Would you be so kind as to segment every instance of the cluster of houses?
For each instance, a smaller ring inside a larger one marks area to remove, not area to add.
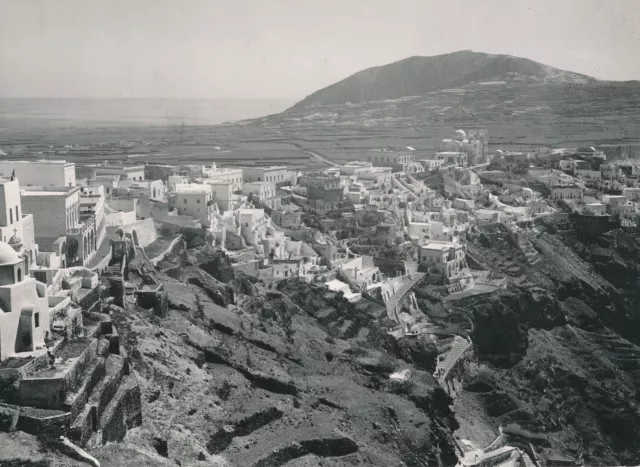
[[[0,408],[3,422],[0,431],[20,430],[39,436],[69,436],[68,444],[85,446],[92,438],[104,442],[121,440],[128,429],[141,423],[140,390],[136,379],[129,374],[128,359],[108,314],[102,313],[103,297],[98,274],[108,269],[115,256],[122,267],[123,255],[113,255],[114,250],[134,248],[121,230],[119,238],[109,238],[109,222],[124,223],[111,218],[116,211],[109,207],[103,186],[78,184],[75,164],[52,161],[19,162],[2,160],[0,166],[4,176],[0,180]],[[107,251],[104,268],[100,260],[103,244]]]
[[[356,302],[366,293],[387,303],[418,272],[456,293],[474,287],[474,275],[467,265],[466,233],[474,227],[500,223],[510,227],[523,250],[532,251],[523,222],[567,208],[592,216],[620,216],[623,222],[637,223],[640,190],[637,166],[607,162],[605,154],[592,147],[532,154],[498,151],[490,157],[486,130],[458,131],[441,143],[440,151],[429,155],[417,149],[369,151],[357,160],[319,170],[295,171],[283,166],[224,167],[199,165],[125,164],[108,163],[79,165],[57,160],[20,161],[0,160],[0,251],[7,270],[2,287],[26,282],[34,291],[18,295],[34,299],[23,318],[12,319],[11,331],[7,331],[7,313],[0,313],[0,360],[16,351],[17,324],[30,320],[31,349],[44,345],[36,323],[50,323],[51,307],[58,307],[62,270],[79,266],[95,273],[106,272],[113,263],[113,245],[117,231],[138,248],[156,243],[160,226],[201,231],[211,244],[225,251],[235,269],[264,280],[295,277],[323,283]],[[439,171],[445,190],[429,186],[428,175]],[[525,167],[531,186],[512,174]],[[13,308],[10,297],[4,303]]]

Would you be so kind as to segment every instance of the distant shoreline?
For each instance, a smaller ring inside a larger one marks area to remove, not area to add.
[[[101,126],[173,126],[182,124],[200,126],[216,125],[280,113],[291,106],[296,101],[283,99],[237,99],[229,98],[215,99],[181,98],[41,98],[0,97],[0,128],[28,128],[70,126],[92,127]]]

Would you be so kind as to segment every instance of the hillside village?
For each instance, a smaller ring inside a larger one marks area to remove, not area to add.
[[[310,169],[300,171],[281,166],[132,165],[108,163],[82,165],[59,160],[0,160],[0,443],[19,432],[50,438],[61,452],[96,465],[89,451],[97,446],[120,441],[142,422],[141,389],[129,366],[130,360],[112,315],[135,306],[150,310],[159,320],[166,316],[167,290],[151,273],[160,262],[195,243],[211,247],[229,263],[234,273],[265,284],[296,278],[317,289],[335,293],[356,306],[375,305],[384,309],[389,327],[383,331],[396,339],[423,337],[437,347],[438,359],[432,374],[450,397],[458,395],[474,350],[467,322],[436,323],[426,314],[415,292],[418,287],[439,301],[497,293],[517,278],[494,273],[468,247],[467,238],[500,227],[530,265],[540,258],[532,242],[542,226],[595,233],[637,227],[640,216],[640,168],[632,162],[607,160],[606,154],[592,147],[541,149],[529,152],[512,152],[490,147],[487,130],[456,130],[434,154],[411,148],[373,150],[345,164],[313,156]],[[459,465],[539,465],[534,447],[511,442],[501,428],[498,439],[485,448],[469,447],[461,440],[457,445]],[[409,372],[393,372],[388,378],[401,382],[412,379]],[[10,460],[11,452],[0,453],[0,461]]]

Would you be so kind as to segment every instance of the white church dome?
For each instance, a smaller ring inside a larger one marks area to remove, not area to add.
[[[460,129],[455,131],[455,139],[459,141],[462,141],[467,139],[466,133],[462,130]]]
[[[0,265],[14,265],[22,260],[17,252],[10,245],[5,242],[0,242]]]

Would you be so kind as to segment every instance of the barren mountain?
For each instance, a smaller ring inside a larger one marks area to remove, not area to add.
[[[430,92],[462,86],[474,83],[501,81],[525,83],[568,83],[585,84],[596,82],[595,78],[580,74],[562,70],[524,58],[505,55],[490,54],[470,51],[458,51],[452,53],[428,57],[414,56],[389,64],[360,71],[341,81],[315,92],[298,103],[291,109],[295,110],[322,105],[328,105],[374,101],[426,94]]]

